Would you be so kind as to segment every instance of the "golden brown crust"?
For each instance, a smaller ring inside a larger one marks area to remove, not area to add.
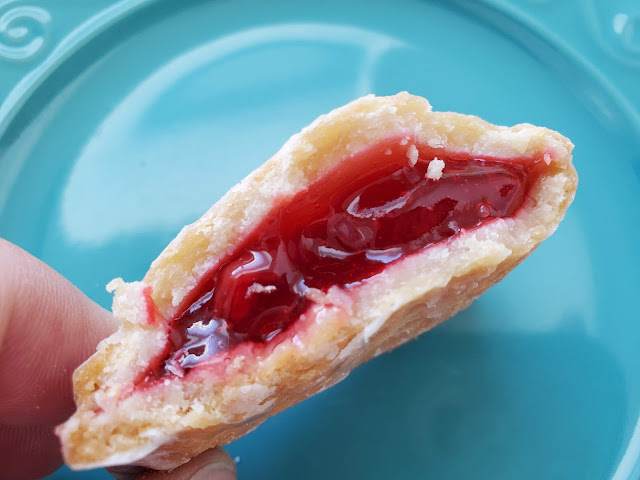
[[[76,468],[132,463],[160,469],[173,468],[207,448],[228,443],[256,427],[266,418],[343,379],[353,367],[410,339],[453,315],[509,272],[554,231],[573,198],[578,179],[571,163],[572,144],[558,133],[529,125],[499,128],[475,117],[446,112],[432,112],[427,100],[404,93],[389,97],[366,96],[322,117],[290,139],[276,155],[230,191],[195,223],[184,228],[152,265],[142,282],[115,281],[114,314],[123,322],[120,330],[100,345],[97,353],[73,374],[78,412],[58,430],[67,463]],[[225,254],[229,246],[241,240],[279,201],[284,201],[314,182],[347,157],[384,138],[405,134],[414,142],[452,151],[508,159],[543,158],[550,163],[531,190],[531,198],[513,219],[500,219],[401,260],[347,293],[335,286],[326,293],[325,304],[316,304],[303,320],[306,326],[277,345],[270,354],[236,356],[232,362],[220,367],[221,376],[204,371],[131,393],[127,389],[165,344],[166,334],[163,325],[201,277]],[[159,313],[156,323],[148,325],[146,295],[150,288]]]

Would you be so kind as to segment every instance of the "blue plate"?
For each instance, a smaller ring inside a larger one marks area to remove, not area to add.
[[[413,342],[356,370],[347,381],[281,414],[227,448],[237,461],[241,479],[412,478],[447,479],[640,479],[640,317],[638,310],[640,284],[640,4],[637,0],[401,1],[329,0],[320,2],[239,0],[183,1],[0,1],[0,233],[55,267],[101,305],[111,305],[103,286],[116,275],[132,280],[141,278],[149,264],[182,225],[196,219],[231,186],[274,153],[288,137],[322,113],[367,93],[390,94],[403,90],[427,97],[437,109],[472,113],[501,124],[528,122],[553,128],[573,139],[580,184],[576,200],[556,234],[505,280],[455,318]],[[51,479],[109,479],[104,471],[74,473],[62,468]]]

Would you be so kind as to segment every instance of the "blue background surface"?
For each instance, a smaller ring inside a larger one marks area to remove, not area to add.
[[[638,312],[640,255],[640,5],[636,0],[390,1],[261,2],[257,0],[45,2],[0,1],[0,59],[0,234],[50,264],[102,305],[111,305],[104,285],[115,276],[140,280],[152,260],[185,223],[195,220],[230,187],[274,153],[288,137],[320,114],[367,93],[392,94],[402,90],[427,97],[437,110],[452,110],[479,115],[497,124],[534,123],[556,129],[575,142],[574,161],[581,178],[577,196],[559,230],[513,273],[458,316],[407,345],[359,368],[343,383],[271,419],[254,432],[228,446],[243,479],[406,478],[453,479],[640,479],[640,320]],[[110,479],[103,471],[73,473],[63,468],[50,479]]]

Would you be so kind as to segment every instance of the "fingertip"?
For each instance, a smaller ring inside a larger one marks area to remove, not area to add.
[[[222,449],[218,448],[205,451],[185,464],[169,472],[165,472],[149,471],[142,475],[135,478],[135,480],[159,480],[163,479],[180,480],[237,480],[237,475],[235,463],[231,457]]]
[[[18,247],[0,238],[0,339],[0,423],[16,425],[57,424],[73,413],[74,405],[71,383],[72,371],[94,351],[98,342],[116,329],[116,323],[111,314],[93,302],[63,277],[44,263]]]

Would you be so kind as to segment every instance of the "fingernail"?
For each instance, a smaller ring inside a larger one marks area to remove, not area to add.
[[[236,480],[236,473],[234,469],[225,463],[216,463],[205,466],[196,472],[191,478],[191,480]]]

